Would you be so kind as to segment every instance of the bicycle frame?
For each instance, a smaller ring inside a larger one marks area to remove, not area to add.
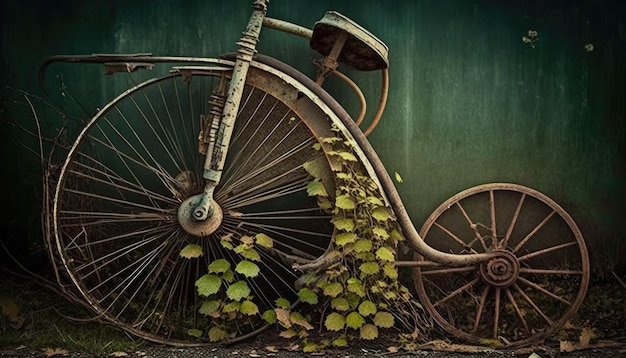
[[[422,238],[411,221],[393,181],[366,137],[378,123],[386,104],[388,79],[385,45],[364,29],[338,13],[330,12],[311,30],[285,21],[266,17],[269,0],[254,0],[250,17],[235,54],[223,60],[198,57],[160,57],[147,53],[121,55],[103,54],[84,56],[54,56],[47,59],[40,68],[40,82],[45,93],[44,71],[51,62],[104,64],[106,74],[150,69],[155,63],[174,63],[197,64],[171,68],[172,75],[154,78],[141,84],[136,88],[173,76],[189,85],[192,75],[209,73],[215,81],[199,97],[203,104],[209,103],[200,116],[200,128],[194,127],[193,135],[197,134],[198,153],[192,140],[190,153],[199,156],[194,164],[195,178],[202,179],[199,186],[185,196],[176,195],[172,205],[180,205],[169,213],[177,233],[185,232],[193,237],[204,237],[218,232],[225,216],[232,215],[224,203],[224,213],[214,198],[229,181],[227,168],[223,185],[218,190],[229,151],[238,157],[236,139],[230,147],[236,124],[247,123],[244,115],[237,121],[240,110],[245,113],[244,88],[258,86],[258,79],[277,78],[272,84],[285,82],[297,89],[298,100],[304,91],[312,106],[324,109],[322,120],[332,117],[332,124],[340,126],[345,138],[355,149],[367,173],[378,187],[387,207],[392,210],[407,242],[417,255],[410,261],[393,261],[396,267],[415,267],[418,293],[429,303],[420,272],[444,276],[471,271],[476,274],[476,278],[460,288],[455,286],[447,296],[428,308],[439,322],[456,335],[473,340],[475,332],[463,333],[437,314],[437,305],[470,289],[478,282],[486,282],[474,326],[476,332],[490,288],[494,288],[496,304],[493,337],[498,334],[501,289],[514,304],[509,287],[519,290],[516,281],[520,273],[553,274],[576,276],[584,273],[579,296],[572,303],[520,277],[520,282],[568,305],[570,313],[575,311],[582,300],[588,279],[588,266],[586,249],[574,222],[558,205],[538,192],[514,184],[500,183],[472,188],[453,197],[436,211],[424,227],[436,226],[439,214],[453,207],[463,212],[463,224],[469,227],[466,243],[442,226],[437,227],[449,236],[460,249],[457,253],[447,253],[448,248],[436,249],[438,243],[422,228]],[[273,58],[257,54],[257,45],[263,26],[309,39],[311,47],[325,57],[315,63],[319,66],[317,77],[312,79]],[[358,70],[382,69],[382,90],[378,108],[369,127],[364,131],[359,128],[364,116],[366,104],[364,96],[357,85],[336,69],[340,60]],[[576,240],[523,254],[520,249],[553,215],[560,216],[572,230]],[[507,245],[527,195],[551,208],[551,213],[515,246]],[[575,245],[580,248],[582,270],[522,267],[522,263],[534,257]],[[343,80],[355,93],[361,104],[361,112],[354,120],[322,87],[326,77],[332,74]],[[505,235],[496,230],[495,191],[510,191],[522,194]],[[473,220],[460,204],[460,200],[478,193],[487,193],[490,218],[484,219],[492,225],[487,226]],[[321,269],[329,264],[332,245],[326,242],[321,246],[322,257],[286,262],[289,275],[295,267],[297,276]],[[89,126],[94,124],[122,99],[134,92],[130,88],[94,116]],[[321,22],[331,34],[320,43],[315,32]],[[321,142],[333,134],[315,132],[315,140]],[[301,171],[311,158],[305,158],[294,167]],[[330,225],[332,231],[324,234],[330,241],[338,229]],[[299,191],[312,179],[304,174]],[[268,130],[262,138],[280,138]],[[547,318],[550,330],[559,327]],[[298,113],[300,119],[314,116]],[[311,211],[320,212],[316,202]],[[483,251],[472,247],[477,242]],[[528,296],[523,296],[530,304],[534,304]],[[59,252],[63,249],[57,236]],[[57,213],[57,196],[53,213]],[[84,144],[81,136],[76,145]],[[63,186],[57,185],[57,195]],[[265,76],[256,74],[262,69]],[[189,173],[181,169],[179,175]],[[344,51],[353,52],[344,57]],[[525,325],[524,316],[518,313]],[[72,159],[73,146],[68,161]],[[428,271],[429,266],[436,269]]]
[[[263,26],[309,39],[314,31],[286,21],[265,17],[269,0],[254,0],[252,13],[245,30],[237,45],[239,46],[227,92],[224,96],[223,106],[212,120],[214,126],[219,122],[213,142],[208,145],[211,151],[206,153],[203,176],[206,181],[203,193],[188,198],[179,208],[179,220],[186,221],[189,227],[194,227],[194,232],[208,235],[219,227],[222,219],[221,210],[212,198],[214,190],[219,184],[243,90],[249,65],[257,52],[256,47]],[[396,261],[397,266],[416,266],[427,265],[433,262],[455,267],[479,264],[499,256],[494,252],[469,255],[459,255],[442,252],[432,248],[421,238],[410,218],[392,181],[384,167],[374,165],[374,170],[378,176],[389,203],[396,214],[411,248],[430,261]],[[149,53],[120,55],[110,54],[98,54],[82,56],[51,56],[41,65],[39,73],[40,84],[45,93],[44,74],[46,69],[52,62],[86,63],[105,64],[105,73],[112,74],[118,72],[134,72],[141,69],[149,69],[156,63],[172,63],[176,62],[204,64],[212,63],[208,59],[200,57],[153,56]],[[360,124],[363,118],[365,103],[364,97],[356,85],[346,76],[336,70],[338,58],[346,40],[345,36],[341,36],[330,52],[319,64],[321,68],[315,83],[321,87],[325,77],[332,73],[336,75],[345,82],[354,90],[363,107],[355,123]],[[363,133],[368,134],[373,130],[383,113],[386,102],[388,79],[386,67],[382,76],[382,90],[378,109],[370,125]],[[360,139],[356,138],[358,143],[369,156],[378,156],[364,136]]]

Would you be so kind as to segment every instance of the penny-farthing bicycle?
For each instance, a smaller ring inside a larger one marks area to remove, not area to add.
[[[257,251],[258,275],[242,275],[257,308],[271,308],[278,297],[294,297],[300,272],[292,268],[294,262],[310,262],[324,256],[335,234],[332,218],[307,191],[312,169],[329,194],[337,186],[334,155],[325,138],[340,137],[351,149],[357,163],[376,185],[386,206],[392,210],[414,255],[397,261],[395,266],[410,267],[418,299],[441,326],[454,335],[474,343],[495,340],[511,345],[527,344],[549,337],[577,311],[586,293],[590,270],[585,243],[574,221],[557,203],[535,190],[509,183],[486,184],[463,191],[440,205],[417,233],[388,174],[366,137],[381,117],[387,94],[387,47],[372,34],[339,13],[329,11],[311,30],[266,16],[267,0],[257,0],[235,54],[214,58],[161,57],[145,55],[54,56],[43,65],[41,74],[51,62],[102,63],[111,71],[130,71],[157,63],[176,63],[168,75],[148,80],[125,91],[95,114],[78,136],[62,165],[51,198],[48,242],[74,288],[97,314],[125,330],[149,340],[177,345],[196,345],[205,342],[188,334],[206,322],[198,313],[200,301],[194,284],[212,262],[240,262],[239,254],[221,244],[225,237],[239,248],[262,235],[273,240]],[[382,72],[380,107],[371,126],[361,131],[362,112],[354,119],[321,87],[328,74],[342,78],[364,103],[360,89],[337,69],[338,62],[361,70]],[[256,43],[264,26],[308,38],[311,47],[322,55],[317,78],[312,79],[273,58],[256,53]],[[263,319],[247,318],[226,341],[234,342],[259,333],[268,325]],[[191,243],[201,247],[203,255],[194,260],[180,259],[181,251]]]

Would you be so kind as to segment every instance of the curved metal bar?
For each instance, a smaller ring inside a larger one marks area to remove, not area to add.
[[[192,57],[162,56],[153,56],[149,53],[139,53],[137,54],[122,54],[118,55],[112,54],[73,55],[59,55],[48,57],[40,66],[38,75],[40,86],[45,94],[45,73],[49,65],[56,62],[60,62],[82,64],[97,64],[114,63],[118,64],[131,63],[147,63],[151,64],[158,63],[210,63],[214,64],[215,60],[210,58]]]
[[[450,254],[436,250],[425,243],[414,226],[390,177],[374,149],[347,112],[332,96],[308,77],[289,66],[277,60],[267,56],[256,54],[255,60],[272,67],[291,76],[311,90],[334,111],[342,122],[354,137],[357,143],[368,159],[381,184],[383,193],[397,217],[407,241],[413,249],[427,259],[441,264],[445,266],[458,267],[482,263],[496,257],[496,253],[482,253],[467,255]]]
[[[382,75],[381,94],[379,105],[378,109],[369,127],[363,132],[366,137],[371,133],[378,124],[381,118],[385,108],[387,100],[389,84],[388,67],[381,70]]]
[[[344,74],[336,70],[330,72],[342,80],[354,91],[360,102],[361,108],[358,116],[355,120],[358,127],[362,123],[365,116],[366,110],[367,105],[365,97],[363,93],[360,89],[357,84]]]

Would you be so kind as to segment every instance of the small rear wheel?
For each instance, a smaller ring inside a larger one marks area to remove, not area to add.
[[[562,326],[577,311],[583,300],[588,286],[590,271],[587,250],[580,231],[570,215],[551,199],[539,192],[519,185],[504,183],[493,183],[470,188],[450,198],[435,210],[422,227],[420,234],[427,244],[441,251],[464,255],[486,252],[495,253],[494,258],[482,264],[464,267],[448,267],[432,262],[427,262],[417,253],[415,259],[420,265],[413,269],[415,286],[422,303],[445,330],[461,339],[479,344],[517,346],[534,343],[547,338]]]

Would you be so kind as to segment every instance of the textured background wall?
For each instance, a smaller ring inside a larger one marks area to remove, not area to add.
[[[370,139],[390,173],[400,172],[405,182],[397,185],[417,228],[444,199],[468,187],[486,182],[512,181],[538,189],[561,203],[580,225],[594,256],[599,254],[607,268],[624,256],[626,225],[623,220],[626,183],[624,160],[626,153],[626,68],[626,6],[612,1],[483,0],[407,1],[302,1],[272,0],[269,15],[310,27],[328,10],[336,10],[355,20],[383,40],[390,48],[390,89],[388,106],[382,121]],[[4,103],[3,122],[12,121],[7,114],[22,113],[12,100],[17,93],[6,90],[4,84],[38,94],[37,77],[38,66],[47,56],[58,54],[124,53],[151,52],[157,55],[212,56],[237,49],[234,44],[248,20],[250,0],[214,1],[143,0],[139,1],[27,1],[7,0],[2,2],[2,87]],[[2,149],[4,190],[2,202],[15,208],[2,218],[3,234],[8,241],[24,240],[22,230],[39,226],[39,168],[36,159],[11,139],[17,131],[4,123]],[[91,65],[53,66],[47,79],[53,100],[83,119],[128,86],[149,74],[103,77],[101,68]],[[267,30],[263,34],[259,49],[312,75],[311,60],[316,57],[304,40]],[[369,94],[370,114],[376,107],[380,74],[358,73],[346,68]],[[331,81],[330,88],[352,113],[357,112],[351,92]],[[86,108],[86,112],[59,93],[61,73],[66,91]],[[533,48],[521,40],[530,29],[538,32],[538,41]],[[44,131],[51,132],[59,125],[57,117],[45,117]],[[593,44],[593,51],[585,50],[587,44]]]

